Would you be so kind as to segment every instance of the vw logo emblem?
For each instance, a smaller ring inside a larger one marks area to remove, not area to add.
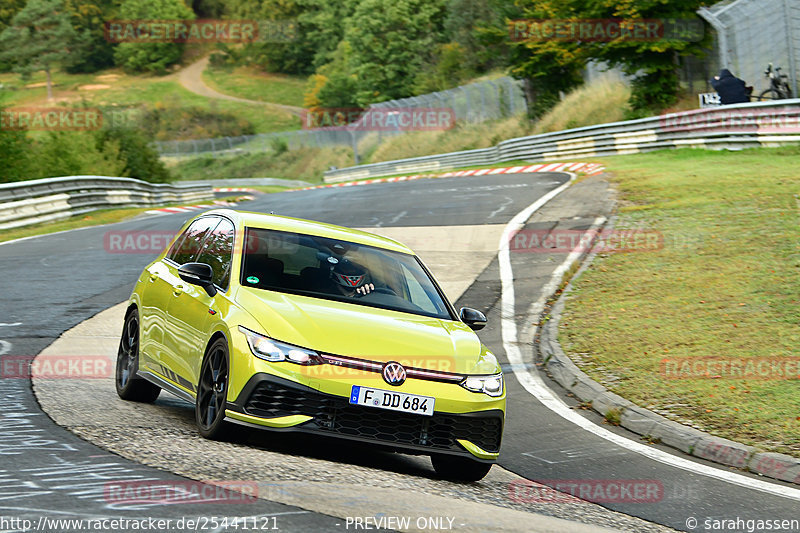
[[[403,384],[407,376],[405,368],[400,364],[396,362],[389,362],[383,367],[382,374],[385,381],[389,384],[394,386],[398,386]]]

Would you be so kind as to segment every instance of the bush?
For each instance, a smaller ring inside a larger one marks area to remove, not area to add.
[[[118,143],[110,143],[99,147],[96,133],[83,131],[79,132],[50,132],[32,139],[27,131],[15,131],[0,129],[0,182],[8,182],[60,176],[93,174],[98,175],[119,176],[123,175],[125,165],[120,155]]]
[[[100,131],[97,135],[97,146],[102,151],[107,149],[111,146],[118,146],[119,154],[124,163],[122,175],[157,183],[169,182],[173,179],[170,173],[161,161],[157,152],[151,145],[149,137],[140,129],[120,127],[118,128],[108,128]]]
[[[270,146],[276,155],[280,155],[288,150],[288,145],[285,139],[278,137],[276,137],[270,140]]]
[[[85,132],[50,132],[43,138],[33,143],[32,147],[34,156],[31,164],[33,176],[37,178],[79,175],[123,176],[125,162],[121,156],[118,143],[108,143],[102,146],[98,145],[96,134]]]
[[[31,173],[30,160],[28,152],[28,142],[25,132],[10,131],[4,129],[0,129],[0,182],[7,182],[25,180],[31,178]]]
[[[160,105],[153,109],[145,110],[142,115],[142,128],[155,140],[177,140],[231,137],[255,134],[255,129],[252,123],[235,115],[211,109],[206,109],[194,107],[179,107],[176,101],[176,105]]]

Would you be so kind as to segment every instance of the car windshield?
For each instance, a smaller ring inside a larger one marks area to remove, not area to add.
[[[427,272],[416,257],[412,255],[351,242],[317,236],[248,227],[243,254],[241,284],[248,287],[309,296],[451,320],[453,319],[444,298]]]

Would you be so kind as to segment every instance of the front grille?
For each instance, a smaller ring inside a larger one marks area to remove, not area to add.
[[[490,452],[499,452],[502,430],[502,414],[498,411],[465,415],[437,413],[430,417],[349,404],[346,399],[323,394],[309,389],[291,387],[269,381],[262,381],[255,386],[244,407],[248,414],[267,418],[294,415],[306,415],[314,418],[313,422],[318,430],[364,439],[393,444],[419,446],[447,450],[461,450],[455,439],[465,439]]]
[[[311,416],[316,418],[322,416],[330,409],[332,397],[318,393],[310,389],[291,388],[267,381],[262,381],[252,391],[245,406],[246,412],[255,416],[268,418],[295,415],[304,415]]]

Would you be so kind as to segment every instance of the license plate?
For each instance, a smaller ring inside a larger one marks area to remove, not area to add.
[[[350,404],[367,406],[402,412],[432,416],[434,412],[435,398],[359,386],[353,386],[349,402]]]

